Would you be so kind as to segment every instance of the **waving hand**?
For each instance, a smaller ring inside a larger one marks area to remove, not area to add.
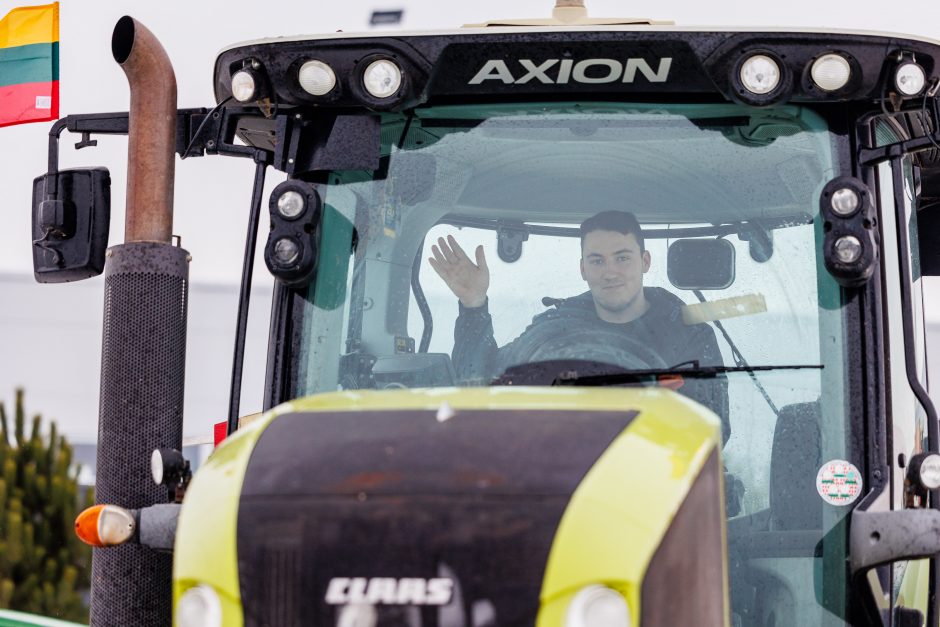
[[[485,303],[490,277],[482,246],[478,246],[475,251],[476,264],[471,260],[452,235],[446,238],[439,238],[436,245],[432,246],[433,257],[428,260],[431,266],[444,281],[465,307],[480,307]]]

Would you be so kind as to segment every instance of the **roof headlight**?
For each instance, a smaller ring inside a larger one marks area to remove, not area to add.
[[[298,74],[298,80],[301,87],[308,93],[315,96],[322,96],[327,94],[333,90],[336,85],[336,75],[332,68],[327,64],[318,60],[312,60],[304,63],[300,68]]]
[[[567,611],[565,621],[565,627],[630,627],[631,623],[629,608],[625,598],[618,592],[608,587],[601,585],[591,585],[582,589],[572,598]]]
[[[248,102],[256,99],[258,88],[258,84],[253,72],[247,69],[243,69],[236,72],[232,77],[231,88],[233,96],[238,102]]]
[[[851,67],[848,60],[840,54],[830,53],[821,56],[814,61],[810,71],[811,77],[816,86],[825,91],[831,92],[840,90],[847,85],[851,76]]]
[[[906,96],[914,96],[922,92],[926,84],[926,75],[924,69],[918,64],[912,61],[905,61],[899,65],[895,73],[895,86],[900,93]]]
[[[769,56],[764,54],[755,54],[744,61],[740,69],[740,79],[745,89],[756,95],[765,95],[775,90],[781,82],[781,69],[777,62]]]
[[[378,59],[368,65],[363,74],[363,85],[367,92],[374,97],[380,99],[385,99],[395,95],[401,86],[402,82],[402,72],[398,65],[389,59]]]
[[[206,585],[199,585],[185,591],[181,596],[176,606],[176,626],[181,627],[222,627],[222,608],[220,599],[214,589]]]

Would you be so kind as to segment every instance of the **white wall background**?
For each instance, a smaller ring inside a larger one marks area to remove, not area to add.
[[[268,36],[366,30],[372,10],[405,9],[402,29],[441,29],[494,18],[549,16],[553,0],[437,2],[423,0],[310,2],[222,0],[131,2],[112,0],[61,0],[60,67],[61,114],[127,110],[128,83],[110,55],[110,35],[115,22],[125,13],[136,17],[160,38],[177,70],[180,107],[212,106],[212,70],[216,52],[231,43]],[[56,419],[65,432],[78,441],[92,441],[96,432],[102,279],[71,285],[39,285],[31,282],[30,206],[31,180],[46,169],[46,123],[0,128],[0,401],[12,401],[14,386],[26,386],[29,409]],[[187,376],[186,436],[210,435],[212,423],[225,419],[237,293],[253,167],[247,160],[212,157],[177,162],[175,231],[193,256],[189,362]],[[940,39],[940,3],[919,0],[900,8],[879,2],[823,3],[813,0],[755,3],[723,1],[664,0],[648,5],[611,0],[587,0],[592,16],[638,15],[675,21],[681,25],[841,28],[906,32]],[[69,147],[78,138],[64,134],[60,166],[106,165],[112,172],[112,243],[122,242],[126,139],[101,137],[98,147],[76,152]],[[259,257],[243,408],[247,411],[260,409],[268,309],[264,299],[271,280]],[[940,306],[929,306],[928,321],[940,330]],[[21,4],[28,0],[0,0],[0,15]],[[282,178],[272,172],[269,189]]]

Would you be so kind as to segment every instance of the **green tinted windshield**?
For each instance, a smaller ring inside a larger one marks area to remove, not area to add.
[[[429,387],[551,382],[558,374],[590,375],[671,369],[682,373],[680,392],[711,408],[723,421],[728,475],[729,544],[734,612],[749,624],[838,625],[845,597],[838,532],[820,553],[819,541],[845,514],[847,508],[826,505],[816,492],[816,473],[825,461],[847,459],[844,324],[840,289],[824,269],[819,253],[822,230],[817,215],[820,190],[840,170],[826,122],[811,110],[794,106],[760,110],[734,105],[645,105],[610,103],[555,103],[432,107],[383,117],[381,168],[377,171],[341,171],[328,175],[317,279],[306,294],[296,396],[341,389]],[[599,220],[601,227],[582,236],[581,223],[603,212],[622,212]],[[720,367],[763,367],[759,372],[714,373]],[[824,604],[816,596],[823,584],[829,596]],[[622,227],[634,217],[642,231]]]

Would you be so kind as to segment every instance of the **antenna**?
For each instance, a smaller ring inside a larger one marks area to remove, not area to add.
[[[553,12],[554,19],[564,23],[574,23],[587,17],[587,11],[584,0],[556,0],[555,6]]]

